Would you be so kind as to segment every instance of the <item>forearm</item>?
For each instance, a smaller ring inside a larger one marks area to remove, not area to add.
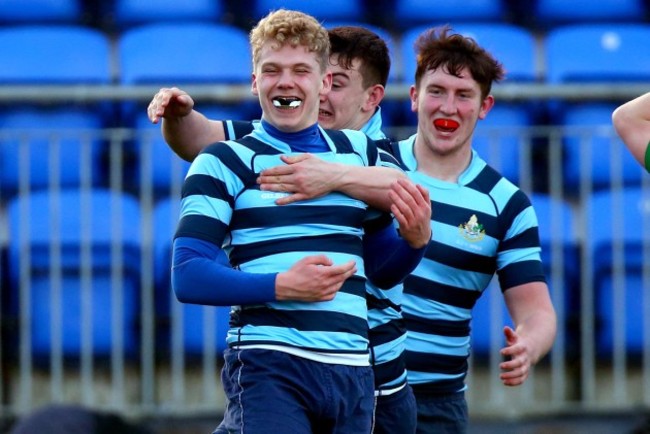
[[[527,338],[530,343],[530,351],[531,363],[535,364],[549,352],[555,340],[557,329],[557,320],[556,315],[553,309],[542,309],[526,318],[521,322],[516,324],[516,329],[519,334]]]
[[[333,190],[340,191],[350,196],[363,201],[371,206],[383,211],[390,212],[392,202],[389,197],[389,192],[392,184],[401,178],[406,179],[407,177],[405,173],[399,170],[386,167],[375,166],[371,167],[363,167],[337,164],[339,175],[333,179],[337,186]]]
[[[260,274],[247,273],[231,268],[224,252],[219,248],[201,240],[180,237],[174,241],[173,248],[172,286],[178,300],[182,302],[207,305],[224,306],[246,304],[258,304],[275,300],[275,287],[276,273]]]
[[[164,139],[170,147],[178,156],[187,161],[193,161],[202,149],[208,145],[225,139],[223,125],[221,121],[214,121],[210,120],[195,110],[192,111],[188,116],[163,118],[161,129]]]

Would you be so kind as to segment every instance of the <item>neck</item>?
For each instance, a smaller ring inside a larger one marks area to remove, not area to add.
[[[460,175],[466,170],[470,163],[472,152],[470,146],[464,146],[448,153],[436,152],[434,148],[426,144],[422,136],[419,133],[416,138],[414,149],[415,156],[417,163],[417,171],[424,173],[433,178],[446,182],[457,183]]]

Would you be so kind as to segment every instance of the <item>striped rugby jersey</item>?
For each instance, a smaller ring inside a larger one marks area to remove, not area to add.
[[[255,181],[260,171],[281,164],[280,156],[292,154],[288,145],[265,132],[261,124],[255,123],[253,132],[246,137],[208,146],[196,159],[187,174],[181,206],[181,221],[176,237],[192,237],[204,239],[224,248],[232,265],[250,273],[269,273],[285,271],[304,256],[323,253],[339,264],[354,259],[358,269],[357,275],[348,279],[332,301],[317,303],[293,302],[274,302],[253,306],[234,306],[227,338],[229,346],[239,348],[269,348],[288,352],[322,362],[362,366],[368,365],[367,314],[362,249],[363,226],[367,217],[367,205],[363,202],[336,192],[311,200],[278,207],[274,202],[282,193],[261,191]],[[328,131],[320,129],[330,148],[330,152],[314,154],[325,160],[361,166],[371,166],[380,163],[379,151],[366,135],[357,131]]]
[[[416,135],[391,146],[394,155],[403,165],[413,182],[423,185],[429,190],[432,203],[432,239],[423,260],[405,281],[402,308],[407,330],[406,349],[406,362],[409,382],[416,391],[440,394],[464,391],[470,350],[470,324],[473,306],[497,272],[502,290],[521,284],[545,280],[540,257],[540,247],[536,215],[527,196],[518,188],[485,163],[474,150],[469,166],[460,176],[457,184],[434,179],[418,171],[413,149]]]

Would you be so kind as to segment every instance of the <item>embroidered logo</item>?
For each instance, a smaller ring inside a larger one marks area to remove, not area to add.
[[[472,215],[467,223],[459,224],[459,230],[460,234],[468,241],[472,242],[476,242],[480,241],[484,238],[485,234],[485,230],[482,224],[479,223],[476,215]]]

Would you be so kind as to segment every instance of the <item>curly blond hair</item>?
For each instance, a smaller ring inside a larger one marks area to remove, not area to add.
[[[314,17],[299,11],[280,9],[270,13],[258,22],[250,33],[250,43],[252,51],[253,68],[258,63],[261,49],[265,42],[272,40],[278,48],[290,43],[292,47],[304,46],[311,52],[316,53],[322,71],[327,70],[330,51],[330,42],[328,32]]]

